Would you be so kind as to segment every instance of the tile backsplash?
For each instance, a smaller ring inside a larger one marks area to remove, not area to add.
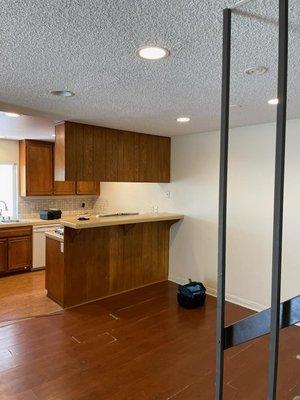
[[[96,212],[103,211],[103,205],[96,196],[91,196],[83,197],[85,196],[53,197],[21,197],[20,195],[18,206],[19,210],[18,211],[20,218],[34,218],[39,217],[39,210],[53,208],[62,210],[63,215],[69,215],[81,213],[86,212]],[[84,209],[81,207],[82,203],[85,203],[85,207]],[[97,200],[97,208],[95,206]]]

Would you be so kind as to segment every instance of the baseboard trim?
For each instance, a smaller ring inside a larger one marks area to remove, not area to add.
[[[255,311],[259,312],[270,307],[271,306],[269,306],[254,302],[253,301],[230,294],[226,294],[226,301]],[[180,284],[185,284],[187,283],[186,279],[170,276],[169,275],[169,280],[175,283]],[[213,296],[213,297],[217,297],[217,292],[216,288],[206,287],[207,291],[207,294]],[[295,325],[299,327],[300,327],[300,323]]]

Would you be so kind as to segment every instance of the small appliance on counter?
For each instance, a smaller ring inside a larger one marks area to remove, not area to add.
[[[55,229],[55,233],[63,237],[64,235],[64,227],[60,226]]]
[[[49,209],[47,210],[40,210],[39,213],[40,219],[45,220],[51,220],[60,219],[62,214],[62,212],[61,210],[53,209]]]

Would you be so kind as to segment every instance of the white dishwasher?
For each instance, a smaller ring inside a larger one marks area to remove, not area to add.
[[[33,265],[32,270],[42,268],[46,267],[45,266],[45,261],[46,243],[46,239],[45,232],[51,231],[55,231],[61,225],[57,224],[52,224],[50,225],[46,225],[34,226],[33,229]]]

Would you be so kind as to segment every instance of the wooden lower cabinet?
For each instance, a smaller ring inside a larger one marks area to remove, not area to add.
[[[2,273],[6,271],[7,269],[7,240],[5,239],[0,239],[0,273]]]
[[[61,242],[47,237],[46,240],[46,289],[48,293],[48,296],[61,305],[63,305],[64,287],[64,254],[61,247]]]
[[[23,270],[24,271],[29,270],[32,266],[32,226],[26,226],[24,227],[20,227],[4,228],[0,229],[0,273],[1,275]]]
[[[8,239],[8,259],[7,268],[9,272],[13,271],[26,269],[30,269],[32,264],[32,238],[28,236],[29,237],[24,237],[12,238]]]
[[[170,226],[177,220],[101,227],[77,230],[65,227],[64,242],[64,253],[61,253],[60,243],[52,239],[47,238],[46,251],[46,282],[49,297],[56,301],[63,307],[73,306],[150,284],[168,279],[169,253],[169,236]]]

